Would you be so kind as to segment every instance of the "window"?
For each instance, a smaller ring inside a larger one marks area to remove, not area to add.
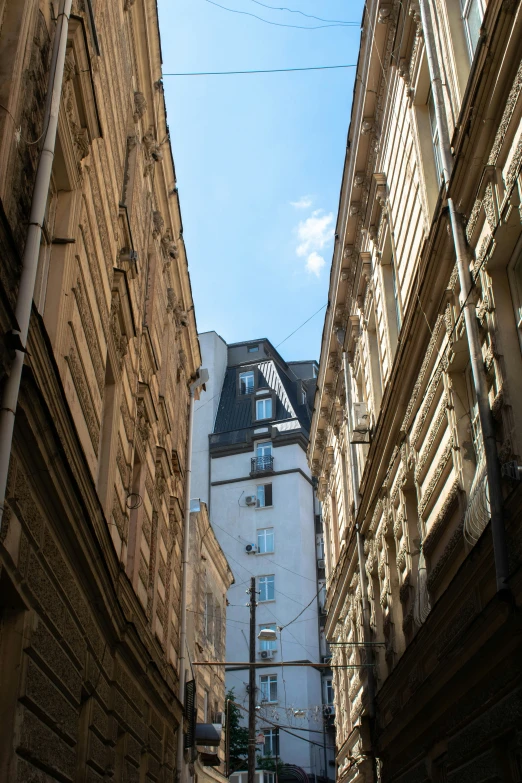
[[[439,184],[443,171],[440,153],[440,149],[438,129],[435,111],[435,104],[432,90],[430,89],[427,102],[430,125],[431,134],[435,163]]]
[[[272,398],[263,398],[265,399],[256,400],[256,420],[265,419],[270,419],[272,416]]]
[[[274,531],[272,527],[267,529],[261,529],[257,531],[257,539],[258,553],[262,554],[267,553],[274,553]]]
[[[260,351],[259,350],[259,346],[257,345],[249,345],[247,349],[248,353],[252,353]]]
[[[301,392],[301,401],[303,405],[306,405],[307,401],[307,394],[305,389],[302,389]]]
[[[259,589],[259,602],[270,601],[275,600],[275,579],[274,575],[265,576],[259,577],[258,587]]]
[[[263,755],[266,756],[279,757],[279,731],[276,727],[272,729],[264,729],[263,732],[265,738],[265,742],[263,746]]]
[[[269,640],[259,640],[260,644],[259,649],[262,650],[275,650],[277,646],[276,640],[271,641]],[[276,631],[277,627],[275,623],[265,623],[259,626],[259,630],[266,629]]]
[[[325,703],[328,705],[334,705],[334,693],[333,682],[332,678],[324,679],[324,685]]]
[[[259,471],[272,470],[273,466],[272,450],[272,446],[271,442],[264,441],[256,444],[256,455],[253,464],[254,468]],[[266,501],[266,495],[265,497],[265,503]]]
[[[277,700],[277,674],[260,675],[260,689],[261,701],[276,702]]]
[[[267,441],[258,442],[256,446],[256,455],[259,459],[259,457],[270,457],[272,454],[272,446],[271,442]]]
[[[254,371],[247,371],[239,374],[239,388],[240,394],[251,394],[254,388]]]
[[[482,21],[484,14],[484,4],[483,0],[461,0],[462,17],[464,24],[466,38],[471,59],[472,59],[478,43]]]
[[[272,484],[257,485],[257,505],[259,508],[263,508],[272,506]]]
[[[214,602],[212,593],[208,592],[205,595],[204,618],[204,635],[209,642],[213,641],[214,609]]]

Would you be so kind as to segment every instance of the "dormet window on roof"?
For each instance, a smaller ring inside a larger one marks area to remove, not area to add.
[[[267,397],[256,400],[256,420],[267,419],[271,419],[273,415],[272,410],[273,406],[271,397]]]
[[[255,384],[254,373],[253,369],[248,371],[242,372],[239,375],[239,393],[243,395],[244,394],[249,394],[253,393]]]

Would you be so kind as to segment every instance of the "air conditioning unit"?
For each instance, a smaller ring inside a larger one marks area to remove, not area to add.
[[[257,497],[254,495],[249,495],[245,497],[245,502],[247,506],[253,506],[257,505]]]
[[[261,650],[259,654],[261,659],[265,660],[269,660],[273,658],[274,654],[274,650]]]
[[[249,554],[253,554],[257,553],[258,549],[258,547],[254,544],[247,544],[245,547],[245,551]]]
[[[325,569],[325,560],[323,559],[318,559],[317,563],[317,567],[320,569]]]

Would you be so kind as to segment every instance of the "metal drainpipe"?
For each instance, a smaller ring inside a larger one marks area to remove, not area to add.
[[[16,414],[30,322],[42,231],[54,158],[67,40],[68,26],[72,0],[61,0],[54,39],[46,105],[47,110],[44,115],[45,136],[38,164],[34,187],[26,241],[22,258],[22,268],[15,310],[15,316],[18,329],[13,330],[13,335],[17,337],[20,347],[16,350],[10,373],[4,385],[0,407],[0,531],[5,507],[5,496]]]
[[[191,466],[192,452],[193,430],[194,398],[196,389],[208,380],[208,371],[200,368],[197,379],[189,387],[189,413],[187,439],[187,452],[184,525],[182,559],[182,577],[180,614],[181,612],[180,633],[179,673],[179,686],[178,695],[180,703],[184,708],[185,690],[187,616],[187,596],[189,557],[190,516],[191,494],[191,478],[192,470]],[[181,724],[178,729],[177,757],[176,761],[177,783],[181,783],[183,779],[184,761],[184,741],[183,725]]]
[[[489,402],[480,338],[476,316],[475,304],[468,295],[473,285],[470,273],[466,241],[460,217],[457,212],[452,198],[448,196],[447,200],[460,284],[460,299],[463,309],[475,392],[477,399],[481,428],[484,444],[491,513],[491,524],[494,554],[497,592],[502,595],[506,595],[510,592],[509,583],[509,564],[503,516],[503,500],[500,469],[495,436],[493,418]],[[450,148],[449,133],[444,111],[444,98],[428,0],[419,0],[420,11],[432,92],[433,96],[445,186],[448,186],[453,163]]]
[[[354,505],[354,514],[357,519],[359,503],[359,485],[358,468],[356,448],[355,444],[349,442],[352,434],[351,419],[351,408],[352,404],[351,397],[351,388],[349,383],[347,353],[343,350],[343,365],[346,399],[347,431],[350,448],[350,461],[352,485],[352,494]]]

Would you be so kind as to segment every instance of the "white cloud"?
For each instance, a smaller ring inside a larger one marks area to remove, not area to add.
[[[298,201],[294,202],[290,202],[291,206],[297,209],[306,209],[312,206],[313,201],[311,196],[302,196]]]
[[[333,221],[334,218],[333,213],[323,214],[323,210],[315,210],[310,217],[303,221],[300,221],[297,230],[297,234],[299,243],[296,249],[296,254],[300,257],[308,256],[314,251],[322,250],[333,238],[334,234]]]
[[[310,273],[315,274],[318,278],[320,275],[321,269],[325,266],[325,259],[314,250],[308,257],[306,263],[306,270]]]

